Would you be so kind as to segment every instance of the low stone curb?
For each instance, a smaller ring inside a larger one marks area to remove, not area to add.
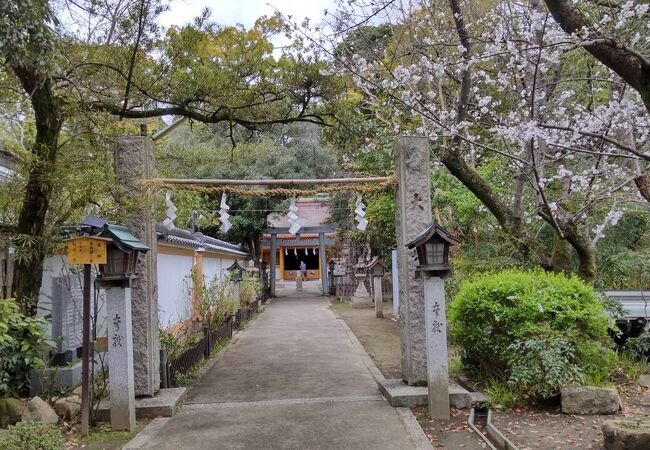
[[[415,417],[410,408],[395,408],[399,418],[407,433],[418,450],[433,450],[433,447]],[[356,336],[344,320],[339,316],[330,308],[329,310],[335,317],[340,326],[343,328],[353,346],[358,353],[367,369],[378,384],[386,380],[385,378]]]
[[[144,427],[141,431],[122,447],[122,450],[133,450],[142,448],[156,435],[160,432],[171,418],[156,418]]]

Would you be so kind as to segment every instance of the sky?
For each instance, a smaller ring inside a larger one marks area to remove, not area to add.
[[[169,9],[160,19],[161,24],[165,26],[178,25],[183,25],[199,15],[203,8],[208,7],[212,10],[212,17],[214,21],[222,25],[230,25],[241,24],[247,27],[252,26],[257,18],[263,15],[272,15],[276,9],[286,15],[292,15],[294,21],[301,22],[306,17],[310,18],[312,24],[320,23],[324,9],[334,10],[335,0],[171,0]]]

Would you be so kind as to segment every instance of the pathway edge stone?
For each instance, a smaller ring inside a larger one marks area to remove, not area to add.
[[[395,409],[399,418],[407,433],[418,450],[433,450],[431,443],[422,429],[410,408],[404,407],[398,407],[393,409]],[[337,322],[346,333],[353,346],[359,353],[365,366],[377,383],[385,382],[385,378],[356,336],[346,322],[330,308],[328,309],[334,316]]]

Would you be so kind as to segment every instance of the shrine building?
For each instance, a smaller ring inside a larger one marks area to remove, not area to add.
[[[268,219],[268,226],[262,237],[262,259],[270,264],[274,259],[275,265],[275,270],[270,266],[271,273],[275,272],[275,279],[294,281],[300,269],[300,264],[303,260],[307,267],[306,280],[312,280],[321,279],[321,275],[325,270],[325,277],[327,272],[327,254],[333,250],[335,226],[327,223],[330,216],[330,211],[327,198],[301,198],[296,201],[301,228],[295,236],[289,233],[290,224],[286,214],[271,214]],[[271,250],[273,245],[276,249],[276,258],[271,257]],[[273,240],[273,234],[276,241],[274,245]]]

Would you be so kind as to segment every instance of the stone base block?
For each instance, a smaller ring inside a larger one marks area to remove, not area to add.
[[[49,367],[41,369],[37,369],[30,371],[30,396],[41,395],[45,390],[56,391],[76,387],[81,383],[81,362],[71,366],[61,367]]]
[[[385,379],[378,381],[379,390],[391,406],[396,407],[413,407],[426,405],[428,400],[428,388],[425,386],[409,386],[400,379]]]
[[[142,419],[146,418],[151,419],[159,417],[170,417],[174,416],[178,407],[184,399],[188,389],[182,386],[181,388],[172,388],[159,390],[154,397],[144,397],[136,398],[135,404],[136,414],[136,419]],[[110,422],[110,399],[103,399],[100,403],[97,413],[97,420],[105,422]]]
[[[392,407],[409,407],[424,406],[428,404],[428,388],[425,386],[409,386],[400,379],[387,379],[378,381],[379,390]],[[449,397],[450,405],[455,408],[460,409],[470,408],[473,403],[478,403],[486,401],[487,397],[481,393],[470,392],[456,383],[449,383]]]

